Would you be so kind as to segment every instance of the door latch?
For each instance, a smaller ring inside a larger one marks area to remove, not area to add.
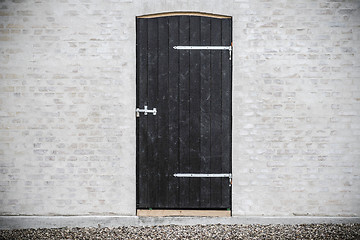
[[[136,117],[140,117],[140,113],[144,113],[144,115],[148,115],[148,113],[153,113],[151,114],[156,115],[157,111],[156,108],[153,108],[153,110],[149,110],[148,107],[149,106],[144,106],[144,109],[136,108]]]

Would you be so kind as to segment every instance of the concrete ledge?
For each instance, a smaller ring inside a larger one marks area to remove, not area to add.
[[[167,225],[171,225],[222,224],[241,224],[245,225],[252,224],[259,224],[263,225],[272,224],[288,224],[292,225],[299,224],[325,224],[360,223],[360,217],[261,217],[257,216],[249,217],[242,216],[230,217],[147,217],[125,216],[0,216],[0,230],[11,229],[44,228],[78,227],[108,227],[131,226],[144,226]]]

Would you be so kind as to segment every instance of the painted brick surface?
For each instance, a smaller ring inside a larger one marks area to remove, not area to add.
[[[1,26],[1,85],[0,89],[1,113],[1,175],[0,206],[2,214],[37,214],[41,215],[56,214],[74,215],[93,214],[112,214],[133,215],[135,211],[135,122],[134,114],[135,90],[135,52],[134,17],[124,10],[125,2],[73,1],[7,1],[0,4]]]
[[[29,1],[0,1],[0,215],[74,215],[97,214],[135,215],[135,209],[135,91],[135,16],[166,11],[201,11],[233,16],[233,39],[235,48],[233,66],[233,215],[303,215],[360,216],[360,127],[360,2],[355,0],[283,1],[242,0],[226,1],[205,0],[166,1],[124,0],[82,1],[59,0],[47,1],[37,0]]]
[[[236,48],[234,58],[233,103],[233,169],[238,175],[234,179],[233,209],[235,215],[327,215],[358,216],[360,212],[360,143],[359,139],[360,107],[359,91],[360,83],[359,26],[360,20],[359,1],[284,1],[256,2],[250,1],[242,6],[249,8],[234,14],[234,40]]]

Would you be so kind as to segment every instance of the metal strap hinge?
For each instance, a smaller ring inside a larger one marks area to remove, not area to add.
[[[229,52],[229,60],[231,60],[231,57],[233,48],[232,44],[229,46],[175,46],[172,48],[179,50],[228,50]]]
[[[222,178],[224,177],[229,178],[229,181],[231,187],[232,181],[232,174],[230,173],[211,174],[195,173],[176,173],[172,176],[177,177],[183,177],[200,178]]]

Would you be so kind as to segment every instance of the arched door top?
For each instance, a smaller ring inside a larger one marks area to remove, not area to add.
[[[231,16],[222,15],[210,13],[198,12],[165,12],[163,13],[150,14],[146,15],[139,16],[136,18],[156,18],[161,17],[180,16],[196,16],[205,17],[218,18],[222,19],[231,18]]]

